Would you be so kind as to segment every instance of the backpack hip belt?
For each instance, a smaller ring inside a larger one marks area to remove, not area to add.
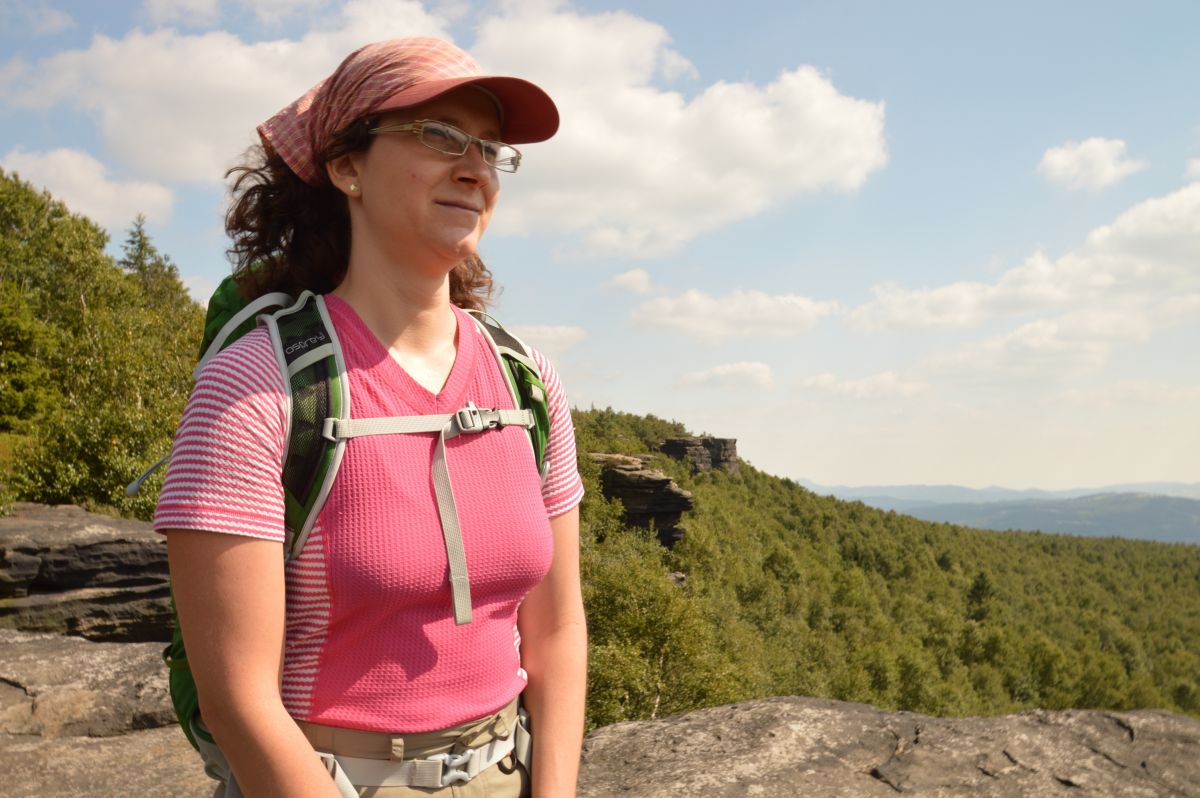
[[[403,786],[436,789],[467,782],[502,760],[511,753],[518,762],[528,769],[531,750],[531,738],[529,733],[527,716],[522,708],[518,715],[517,722],[506,737],[494,739],[487,744],[474,748],[459,749],[426,757],[393,761],[340,755],[316,751],[334,780],[344,791],[347,784],[354,788]]]

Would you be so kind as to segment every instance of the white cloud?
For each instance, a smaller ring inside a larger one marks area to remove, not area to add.
[[[168,24],[177,23],[187,27],[203,27],[215,24],[222,18],[222,0],[143,0],[143,11],[153,24]],[[268,25],[275,25],[296,14],[310,12],[326,4],[329,0],[226,0],[226,5],[234,4],[252,12],[259,21]]]
[[[0,161],[4,169],[18,173],[23,180],[44,188],[75,212],[85,215],[111,231],[124,230],[140,212],[152,223],[163,223],[171,216],[174,202],[173,192],[157,183],[132,180],[113,180],[108,174],[107,167],[87,153],[78,150],[60,149],[44,152],[30,152],[17,148],[6,154]]]
[[[1107,308],[1118,307],[1124,312],[1144,315],[1182,295],[1200,290],[1200,276],[1195,267],[1200,251],[1200,183],[1195,183],[1168,195],[1141,202],[1109,224],[1093,229],[1082,246],[1055,260],[1038,251],[993,283],[959,282],[935,288],[910,289],[888,283],[874,287],[875,298],[847,314],[850,325],[863,330],[889,330],[940,327],[973,327],[991,320],[1040,311],[1064,311],[1081,306]]]
[[[645,326],[677,330],[698,339],[713,341],[733,336],[793,336],[808,330],[823,316],[839,313],[842,307],[836,302],[814,300],[800,295],[771,295],[758,291],[736,291],[720,298],[693,289],[677,297],[661,297],[644,303],[634,310],[632,318],[635,323]]]
[[[194,300],[206,308],[209,300],[216,289],[218,284],[216,280],[203,276],[182,275],[182,280],[189,293]]]
[[[514,325],[510,327],[513,334],[550,357],[556,358],[564,354],[588,337],[587,331],[578,326],[556,325]]]
[[[214,24],[220,19],[221,13],[219,0],[143,0],[143,12],[151,23],[158,24],[180,23],[185,25],[198,27]]]
[[[598,256],[653,257],[671,253],[688,241],[806,193],[826,190],[853,191],[886,162],[883,104],[841,95],[826,76],[809,65],[786,70],[768,84],[715,82],[703,87],[691,97],[658,85],[697,73],[671,45],[668,33],[660,26],[622,11],[588,15],[539,7],[533,12],[512,5],[512,12],[484,20],[474,52],[487,68],[527,76],[546,87],[561,107],[562,129],[552,142],[531,147],[520,178],[505,185],[507,206],[493,227],[505,233],[564,232],[580,236],[587,255]]]
[[[37,7],[31,28],[35,34],[44,35],[54,34],[75,27],[75,21],[71,16],[61,10],[55,9],[43,4]]]
[[[287,18],[298,14],[311,13],[329,1],[327,0],[238,0],[240,5],[254,12],[259,21],[269,25],[279,24]],[[379,0],[374,3],[377,8],[383,3]]]
[[[697,78],[695,69],[671,44],[665,28],[624,11],[586,15],[545,3],[511,3],[481,21],[472,51],[488,69],[527,76],[545,86],[559,102],[564,126],[553,142],[530,147],[520,177],[506,183],[504,207],[492,227],[497,233],[573,234],[586,254],[642,257],[667,254],[691,239],[816,190],[853,191],[886,162],[883,104],[841,95],[826,76],[809,65],[789,69],[767,84],[715,82],[689,97],[660,85]],[[447,35],[447,21],[413,0],[356,0],[331,7],[302,38],[248,42],[222,30],[188,35],[171,29],[133,30],[119,40],[96,34],[88,48],[58,53],[23,70],[6,66],[18,79],[8,91],[17,104],[31,110],[66,105],[94,117],[108,153],[130,171],[153,179],[215,184],[254,140],[254,126],[329,73],[355,46],[394,35]],[[221,11],[215,0],[147,0],[146,12],[160,19],[206,20]],[[253,7],[269,15],[283,15],[314,5],[318,0],[275,0]]]
[[[690,372],[679,379],[679,384],[683,386],[744,388],[751,387],[767,390],[774,388],[775,382],[772,371],[768,365],[760,362],[738,362],[715,366],[706,370]]]
[[[1148,162],[1131,160],[1126,157],[1126,144],[1123,140],[1093,137],[1080,142],[1069,141],[1060,146],[1047,149],[1036,170],[1050,182],[1070,188],[1099,189],[1112,185],[1148,166]]]
[[[147,33],[136,29],[117,40],[97,34],[87,49],[58,53],[21,72],[22,82],[10,89],[13,101],[27,109],[44,109],[63,103],[95,117],[107,150],[128,169],[157,180],[179,180],[216,185],[246,147],[256,142],[254,127],[331,72],[345,56],[363,43],[397,35],[447,35],[443,24],[413,0],[357,0],[338,7],[335,16],[318,21],[302,39],[245,42],[228,33],[215,31],[190,36],[166,28]]]
[[[1013,330],[981,341],[967,344],[955,351],[931,357],[927,363],[928,373],[973,381],[998,382],[1033,380],[1040,382],[1062,380],[1097,371],[1106,365],[1114,347],[1147,341],[1151,334],[1151,321],[1143,314],[1118,310],[1089,308],[1070,313],[1056,319],[1041,319],[1023,324]]]
[[[607,285],[633,294],[646,294],[652,290],[652,284],[649,272],[639,267],[614,276]]]
[[[74,27],[76,23],[70,15],[43,2],[16,2],[12,0],[0,0],[0,28],[39,36],[52,35]]]
[[[801,386],[807,390],[839,398],[870,399],[909,398],[928,392],[928,387],[922,382],[904,379],[893,372],[887,371],[861,378],[853,379],[842,378],[830,373],[819,374],[801,380]]]
[[[1094,390],[1071,389],[1063,393],[1063,400],[1079,405],[1090,407],[1110,407],[1120,405],[1126,405],[1142,410],[1150,406],[1174,405],[1195,407],[1200,400],[1200,385],[1182,385],[1142,380],[1129,379],[1118,381]]]
[[[1195,158],[1188,161],[1186,169],[1186,178],[1194,180],[1200,180],[1200,158]]]

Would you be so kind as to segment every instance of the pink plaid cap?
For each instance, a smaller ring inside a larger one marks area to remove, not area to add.
[[[540,87],[519,78],[486,75],[467,53],[441,39],[422,37],[395,39],[366,45],[347,56],[334,73],[256,128],[264,144],[275,151],[304,182],[317,187],[328,181],[319,157],[333,134],[367,114],[409,107],[431,100],[459,86],[470,84],[483,88],[500,103],[503,138],[509,144],[540,142],[553,136],[559,125],[558,111],[552,99]]]

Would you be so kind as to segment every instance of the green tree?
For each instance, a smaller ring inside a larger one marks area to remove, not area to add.
[[[202,309],[188,297],[174,268],[151,244],[139,219],[131,231],[126,260],[128,272],[104,253],[107,236],[93,223],[15,177],[0,173],[0,269],[5,284],[43,325],[44,339],[38,345],[52,401],[45,401],[27,442],[16,454],[11,482],[20,499],[103,507],[145,518],[150,516],[157,495],[153,487],[136,498],[125,497],[123,486],[166,452],[187,394],[202,322]]]
[[[123,246],[123,256],[118,263],[139,286],[145,305],[160,312],[171,313],[194,303],[183,284],[176,266],[169,257],[161,253],[153,243],[145,229],[145,217],[140,213],[134,220]]]
[[[13,281],[0,282],[0,432],[19,431],[42,412],[53,393],[48,385],[50,373],[45,363],[51,338],[49,331],[36,315]]]

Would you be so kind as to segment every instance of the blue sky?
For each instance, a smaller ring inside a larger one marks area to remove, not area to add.
[[[467,48],[490,70],[527,76],[549,89],[563,112],[561,135],[527,150],[521,173],[508,178],[482,251],[503,288],[495,314],[554,357],[574,403],[672,417],[694,430],[739,439],[740,455],[769,472],[824,484],[945,483],[1051,489],[1156,480],[1200,482],[1200,47],[1200,5],[1191,2],[909,3],[447,2],[248,0],[0,0],[0,166],[48,189],[107,227],[117,243],[138,211],[200,299],[225,274],[222,173],[253,140],[253,127],[325,75],[354,46],[393,35],[436,34]]]

